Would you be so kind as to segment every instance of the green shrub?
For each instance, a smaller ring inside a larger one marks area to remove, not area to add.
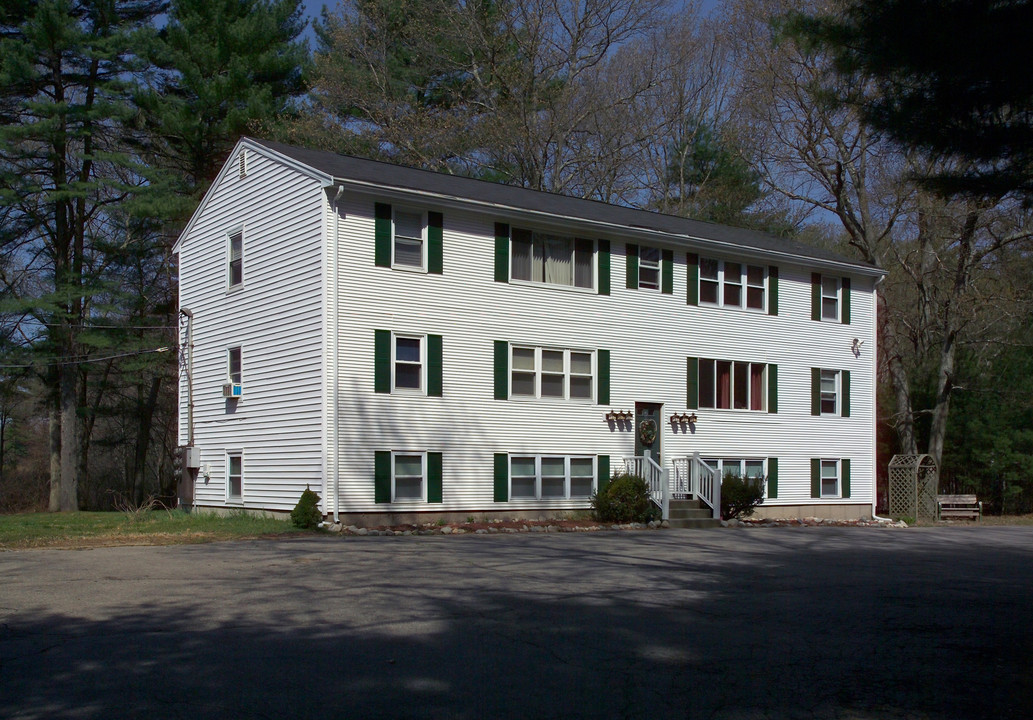
[[[292,522],[296,527],[308,529],[316,527],[322,520],[322,514],[317,506],[321,498],[316,493],[307,487],[301,496],[297,504],[290,514]]]
[[[744,477],[732,472],[727,472],[723,477],[721,487],[721,514],[723,519],[728,520],[740,517],[749,517],[763,500],[764,492],[764,478],[754,478]]]
[[[641,477],[625,473],[615,474],[603,491],[592,496],[591,501],[597,520],[604,522],[646,522],[656,518],[658,512],[649,498],[648,484]]]

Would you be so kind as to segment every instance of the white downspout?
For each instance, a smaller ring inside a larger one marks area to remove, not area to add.
[[[338,202],[344,191],[344,185],[338,185],[336,194],[332,203],[334,215],[334,228],[332,240],[333,248],[333,269],[334,275],[333,286],[333,316],[331,320],[334,329],[332,334],[334,345],[332,366],[331,371],[333,375],[333,410],[332,417],[334,450],[333,454],[334,462],[333,477],[334,499],[334,508],[333,512],[334,524],[339,524],[339,498],[340,472],[339,411],[339,338],[340,328],[339,305],[339,221]]]
[[[874,325],[872,356],[873,402],[873,417],[876,421],[873,425],[872,436],[873,463],[874,481],[877,477],[877,470],[875,466],[875,452],[877,448],[877,389],[875,386],[877,382],[878,324],[878,310],[877,289],[884,280],[885,274],[877,278],[873,285],[874,312],[873,313]],[[877,492],[877,482],[875,482],[872,504],[872,516],[873,520],[884,522],[896,522],[891,518],[880,517],[876,514],[878,497]]]

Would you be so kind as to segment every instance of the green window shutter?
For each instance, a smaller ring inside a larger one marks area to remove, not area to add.
[[[498,400],[507,400],[509,388],[509,344],[505,341],[499,341],[497,339],[494,343],[494,397]]]
[[[390,393],[391,389],[391,332],[387,330],[375,330],[374,347],[374,362],[375,368],[374,387],[375,393]]]
[[[842,417],[850,417],[850,371],[841,371],[841,413]]]
[[[374,497],[375,503],[389,503],[391,500],[391,453],[388,451],[375,451],[374,484]]]
[[[841,459],[841,482],[842,498],[851,498],[851,463],[850,459]]]
[[[699,306],[699,256],[695,253],[687,253],[687,305]]]
[[[597,458],[597,494],[602,493],[608,485],[610,480],[610,455],[599,455]]]
[[[769,266],[768,273],[768,314],[774,316],[778,316],[778,287],[779,271],[777,266]]]
[[[610,267],[611,263],[610,252],[610,241],[606,240],[598,240],[597,266],[598,274],[598,293],[601,295],[610,295]]]
[[[443,274],[443,216],[441,212],[428,212],[428,272],[434,274]]]
[[[427,394],[430,396],[442,397],[443,373],[443,340],[441,335],[427,335],[427,357],[428,367]]]
[[[442,503],[443,499],[443,491],[442,470],[443,466],[442,453],[438,452],[427,452],[427,480],[428,484],[427,491],[427,499],[428,503]]]
[[[775,414],[778,410],[778,397],[777,390],[778,368],[777,364],[767,364],[768,378],[768,413]]]
[[[632,244],[628,243],[626,246],[626,287],[629,289],[638,289],[638,259],[639,261],[638,253],[639,249],[637,244]]]
[[[818,368],[811,368],[811,416],[819,416],[821,413],[820,398],[821,374],[821,370]]]
[[[812,320],[817,321],[821,321],[821,275],[818,273],[812,273],[811,280],[811,310]]]
[[[661,286],[663,294],[673,294],[673,251],[669,250],[662,250],[662,261],[661,265],[662,269],[662,279]]]
[[[509,247],[510,243],[509,234],[509,225],[504,223],[495,223],[495,239],[494,278],[496,282],[508,282],[509,278]]]
[[[509,458],[507,453],[494,453],[494,502],[508,502],[509,468]]]
[[[686,408],[695,410],[699,408],[698,386],[699,382],[698,365],[698,357],[686,357]]]
[[[812,458],[810,462],[811,468],[811,498],[820,498],[820,482],[821,460],[817,458]]]
[[[390,204],[380,203],[375,203],[375,265],[381,267],[390,267],[391,263],[392,219],[392,210]]]
[[[770,499],[777,499],[778,495],[778,458],[768,458],[767,497]]]
[[[851,320],[851,282],[849,278],[842,278],[842,311],[841,316],[843,324],[850,324]]]
[[[597,404],[604,405],[610,403],[610,351],[606,349],[599,349],[597,352]]]

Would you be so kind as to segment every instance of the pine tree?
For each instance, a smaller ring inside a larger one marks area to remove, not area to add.
[[[79,418],[86,372],[80,332],[88,315],[98,273],[103,271],[104,259],[95,242],[108,233],[112,210],[126,211],[146,184],[142,167],[130,151],[134,114],[131,98],[134,74],[143,69],[131,51],[147,24],[163,7],[159,0],[42,0],[6,4],[0,16],[0,204],[4,217],[0,238],[0,249],[17,263],[18,271],[6,277],[7,288],[39,330],[42,376],[49,389],[51,426],[51,510],[77,511],[82,439]]]

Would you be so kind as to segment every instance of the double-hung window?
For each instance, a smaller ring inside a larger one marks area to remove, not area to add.
[[[425,213],[401,208],[393,208],[393,238],[392,242],[393,258],[393,267],[421,270],[425,269],[425,251],[426,243],[425,236],[426,230]]]
[[[392,502],[421,502],[426,500],[426,453],[418,452],[394,452],[392,456],[392,482],[391,491]]]
[[[228,235],[227,244],[227,288],[232,290],[241,287],[243,283],[243,229],[238,229]]]
[[[820,414],[839,414],[839,372],[831,370],[820,370]]]
[[[821,460],[820,467],[820,497],[840,497],[840,461],[836,460]]]
[[[420,336],[395,335],[392,336],[393,342],[393,387],[394,391],[403,390],[423,391],[424,387],[424,338]]]
[[[639,268],[638,287],[641,288],[659,290],[661,287],[661,252],[659,248],[644,246],[639,248]]]
[[[243,479],[243,455],[241,451],[227,451],[226,456],[226,496],[228,501],[242,501]]]
[[[530,282],[592,289],[595,285],[594,261],[595,247],[594,241],[517,228],[511,230],[511,279]]]
[[[845,417],[850,417],[850,371],[812,368],[811,389],[811,415],[833,415]]]
[[[515,455],[510,457],[510,498],[515,500],[524,499],[566,499],[590,497],[594,489],[595,479],[595,459],[591,457],[541,455]]]
[[[762,363],[705,359],[701,358],[698,362],[699,374],[699,408],[732,409],[766,411],[767,365]]]
[[[228,381],[233,384],[238,385],[242,384],[242,349],[239,347],[232,347],[227,350],[227,365]]]
[[[823,276],[821,279],[821,316],[822,320],[830,320],[837,321],[840,319],[839,310],[839,302],[840,280],[836,277]]]
[[[765,310],[767,279],[767,269],[763,266],[704,258],[699,258],[699,303],[726,307],[734,307],[761,311]]]
[[[511,395],[515,398],[549,398],[592,401],[593,392],[593,352],[513,345],[511,349]]]

